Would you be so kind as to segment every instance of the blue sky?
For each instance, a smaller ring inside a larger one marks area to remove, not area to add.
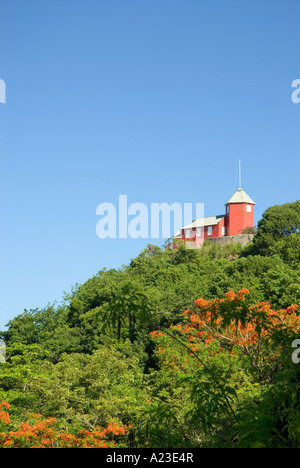
[[[117,203],[119,194],[127,194],[129,204],[136,201],[148,204],[156,202],[204,202],[206,216],[224,213],[224,204],[238,187],[238,158],[242,160],[244,190],[256,201],[256,223],[268,206],[299,200],[299,140],[300,104],[293,104],[291,82],[300,77],[299,46],[300,1],[295,0],[38,0],[0,0],[0,78],[5,80],[7,88],[7,104],[0,104],[0,211],[1,219],[0,244],[0,330],[12,318],[26,310],[62,300],[64,290],[69,293],[73,285],[84,282],[103,268],[117,268],[127,263],[147,245],[148,239],[99,239],[96,235],[96,206],[103,202]]]

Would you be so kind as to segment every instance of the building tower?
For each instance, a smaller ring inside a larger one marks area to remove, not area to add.
[[[248,196],[244,190],[240,187],[225,205],[226,207],[226,215],[225,219],[226,233],[227,236],[235,236],[242,233],[247,227],[254,227],[254,208],[255,202]]]

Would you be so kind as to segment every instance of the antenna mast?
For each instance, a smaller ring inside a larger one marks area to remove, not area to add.
[[[241,159],[239,159],[239,188],[241,188]]]

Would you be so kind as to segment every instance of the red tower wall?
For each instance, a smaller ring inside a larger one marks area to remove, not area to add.
[[[248,227],[254,227],[254,204],[238,203],[233,203],[226,206],[229,207],[229,213],[226,213],[226,230],[228,236],[234,236],[242,233],[243,230]],[[247,206],[251,206],[251,212],[247,212]]]

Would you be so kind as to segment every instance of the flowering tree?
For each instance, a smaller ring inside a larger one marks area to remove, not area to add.
[[[173,412],[186,426],[184,437],[188,431],[194,434],[196,440],[208,433],[232,433],[247,417],[247,411],[254,411],[259,403],[268,400],[269,408],[276,393],[279,402],[283,386],[280,380],[286,378],[286,369],[295,373],[291,359],[291,344],[300,331],[299,305],[292,305],[286,309],[274,310],[268,302],[251,303],[251,295],[247,289],[242,289],[237,294],[232,291],[227,292],[224,298],[218,298],[209,301],[202,298],[195,301],[193,309],[184,311],[182,322],[170,326],[169,329],[151,332],[151,338],[156,344],[156,351],[160,366],[165,370],[165,383],[172,378],[172,385],[181,388],[181,399],[186,392],[186,397],[181,405],[185,407],[185,411],[179,410]],[[161,398],[162,393],[157,393],[150,402],[158,412],[162,403],[167,403],[166,399]],[[278,423],[273,421],[274,425],[271,432]]]
[[[22,422],[17,430],[8,430],[11,423],[8,411],[9,407],[9,403],[3,400],[0,404],[0,427],[2,431],[0,434],[0,448],[116,448],[126,446],[122,442],[122,438],[128,431],[128,426],[119,426],[116,424],[110,424],[104,429],[96,427],[92,430],[81,430],[74,434],[60,431],[57,427],[56,418],[44,418],[39,414],[33,414],[29,415],[27,420]]]

